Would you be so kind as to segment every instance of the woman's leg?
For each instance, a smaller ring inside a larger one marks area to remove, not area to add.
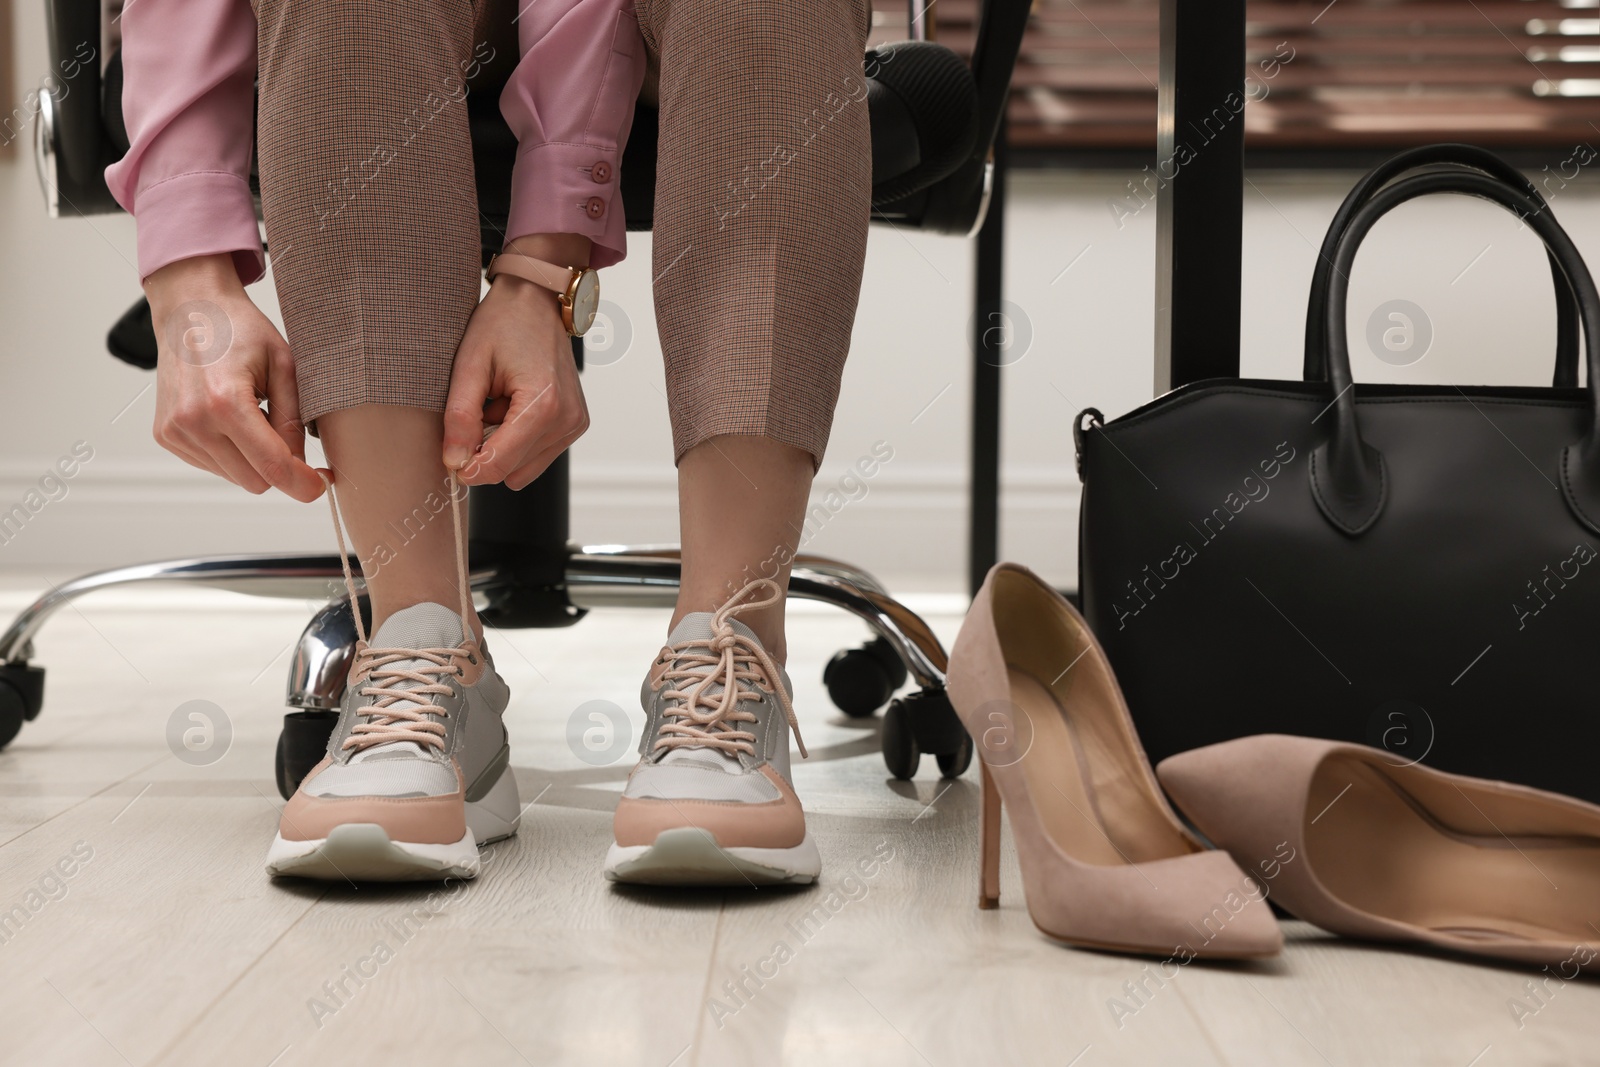
[[[324,449],[335,470],[337,498],[369,592],[373,632],[396,612],[417,604],[432,602],[455,610],[460,601],[450,496],[454,490],[464,506],[466,493],[463,487],[452,487],[442,462],[442,414],[421,409],[368,404],[329,412],[319,419]],[[482,631],[474,612],[469,611],[468,625],[481,641]]]
[[[862,65],[870,12],[864,0],[759,0],[731,6],[706,0],[638,0],[641,29],[659,61],[660,142],[654,242],[655,293],[678,463],[684,580],[673,624],[690,612],[712,610],[755,577],[772,577],[785,589],[812,477],[825,449],[859,294],[870,202],[870,140]],[[782,601],[744,618],[780,662],[785,653]]]
[[[811,453],[768,437],[720,435],[689,449],[678,465],[683,574],[672,626],[691,612],[712,612],[755,578],[770,578],[786,589],[791,564],[799,543],[814,468]],[[754,631],[771,657],[781,666],[786,660],[783,599],[739,616]]]
[[[477,642],[470,605],[463,619],[451,485],[442,463],[442,426],[452,364],[480,292],[480,240],[465,96],[474,57],[474,4],[459,0],[406,0],[380,5],[347,0],[257,0],[260,86],[259,159],[266,232],[306,423],[316,423],[334,476],[334,489],[364,573],[374,613],[368,646],[356,656],[328,754],[287,802],[267,863],[270,873],[339,880],[471,877],[480,868],[478,846],[515,832],[520,809],[501,717],[510,694]]]
[[[474,5],[460,0],[414,0],[381,6],[338,0],[259,0],[259,152],[263,206],[272,265],[296,368],[303,419],[317,428],[371,597],[374,630],[394,612],[421,602],[457,605],[453,541],[442,453],[442,420],[451,364],[479,294],[480,237],[464,86],[474,60]]]
[[[870,202],[870,143],[862,64],[870,13],[865,0],[635,0],[642,32],[659,61],[660,136],[654,242],[655,294],[679,471],[683,582],[667,645],[651,668],[644,698],[650,725],[640,760],[617,807],[607,873],[618,880],[732,885],[811,882],[821,865],[790,776],[789,730],[798,731],[784,669],[783,599],[810,483],[826,445],[858,296]]]

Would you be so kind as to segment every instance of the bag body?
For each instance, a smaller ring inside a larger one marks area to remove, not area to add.
[[[1453,772],[1515,781],[1600,802],[1600,655],[1600,484],[1594,395],[1574,385],[1579,319],[1588,339],[1600,335],[1600,300],[1580,256],[1525,179],[1479,165],[1478,150],[1436,145],[1473,160],[1402,177],[1410,167],[1389,163],[1354,192],[1333,225],[1310,303],[1306,381],[1215,380],[1186,386],[1110,423],[1079,416],[1079,467],[1083,482],[1079,569],[1083,608],[1117,674],[1150,759],[1254,733],[1291,733],[1364,743]],[[1492,200],[1523,216],[1548,247],[1562,315],[1556,381],[1551,388],[1351,384],[1344,318],[1349,274],[1359,243],[1379,217],[1407,199],[1438,193],[1464,193]]]

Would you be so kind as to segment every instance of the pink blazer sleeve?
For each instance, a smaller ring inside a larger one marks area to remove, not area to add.
[[[590,265],[597,268],[618,263],[626,253],[625,218],[618,183],[621,155],[645,73],[645,51],[630,0],[521,0],[518,24],[521,59],[500,99],[501,112],[520,143],[513,173],[507,239],[538,233],[571,233],[589,237],[594,244]]]
[[[140,0],[123,8],[124,116],[132,145],[124,158],[107,169],[107,183],[118,202],[137,218],[140,278],[172,262],[201,254],[232,253],[242,282],[256,281],[264,272],[264,258],[247,178],[253,143],[256,24],[249,0]],[[591,264],[599,268],[620,261],[625,253],[625,219],[618,191],[617,169],[645,68],[644,48],[629,0],[526,0],[518,22],[521,59],[501,98],[501,111],[519,140],[507,237],[538,233],[576,233],[590,237],[595,246]]]
[[[111,194],[137,219],[138,269],[142,279],[171,262],[197,255],[231,253],[242,283],[254,282],[264,273],[264,256],[247,177],[253,148],[254,85],[256,70],[256,23],[249,0],[138,0],[124,6],[122,19],[123,111],[131,145],[124,158],[106,170]]]

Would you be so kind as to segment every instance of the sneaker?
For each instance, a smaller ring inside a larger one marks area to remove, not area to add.
[[[463,637],[462,617],[444,605],[424,602],[394,614],[376,631],[370,647],[360,647],[326,758],[312,770],[283,809],[279,831],[266,859],[269,874],[331,879],[399,881],[475,877],[479,869],[479,846],[511,836],[518,829],[520,804],[502,718],[510,693],[485,651]]]
[[[788,736],[792,728],[803,758],[806,754],[792,707],[792,684],[783,669],[774,664],[753,632],[733,616],[774,602],[784,595],[776,583],[760,578],[744,588],[715,613],[693,613],[681,619],[652,666],[641,690],[647,721],[640,749],[642,758],[631,774],[615,812],[613,841],[604,871],[612,881],[649,884],[717,886],[812,883],[820,872],[820,854],[806,830],[803,810],[791,782]],[[771,593],[765,600],[747,600],[747,595],[761,588]]]
[[[514,835],[519,825],[520,806],[503,718],[510,691],[466,625],[470,607],[457,485],[452,481],[451,501],[461,599],[460,611],[428,601],[391,615],[368,642],[359,614],[357,651],[339,717],[324,760],[312,769],[283,809],[279,831],[266,859],[269,874],[341,880],[401,881],[475,877],[480,868],[479,846]],[[328,475],[324,473],[352,605],[357,600],[340,517]]]

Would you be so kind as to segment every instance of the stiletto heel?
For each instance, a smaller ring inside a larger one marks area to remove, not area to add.
[[[980,775],[982,786],[980,809],[981,813],[980,836],[981,858],[979,908],[985,910],[998,908],[1000,892],[999,879],[999,862],[1001,831],[1001,799],[987,763],[980,763]]]
[[[1283,936],[1255,883],[1224,852],[1208,850],[1182,826],[1160,792],[1108,664],[1082,617],[1059,593],[1023,567],[1004,563],[993,568],[973,602],[950,654],[946,689],[981,759],[980,908],[998,906],[1001,804],[1010,820],[1028,911],[1036,926],[1051,937],[1082,947],[1172,957],[1248,958],[1276,954]]]

